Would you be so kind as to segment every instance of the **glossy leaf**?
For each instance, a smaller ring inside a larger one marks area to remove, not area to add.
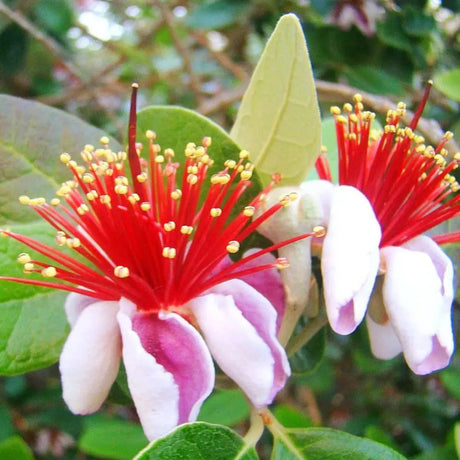
[[[206,400],[201,408],[198,420],[205,422],[231,426],[248,418],[250,413],[247,401],[240,390],[225,390],[223,391],[217,391],[208,398]]]
[[[148,442],[140,425],[121,420],[110,420],[94,417],[88,421],[81,437],[78,443],[81,450],[86,453],[93,456],[112,459],[130,459],[134,457],[139,450],[143,448]]]
[[[275,439],[274,447],[271,460],[303,459],[314,460],[404,460],[403,456],[388,447],[373,441],[355,436],[336,430],[324,428],[309,428],[305,429],[289,429],[284,432],[282,436]]]
[[[30,449],[23,439],[16,435],[1,441],[0,444],[0,458],[3,460],[33,460],[34,458],[32,453]]]
[[[441,92],[449,98],[460,102],[460,68],[457,68],[435,75],[434,80],[434,86]]]
[[[321,135],[320,117],[309,56],[301,26],[296,16],[291,14],[282,17],[267,44],[253,75],[249,86],[243,98],[231,136],[240,146],[251,153],[251,159],[255,164],[263,183],[269,183],[272,173],[281,173],[283,177],[283,184],[300,184],[306,177],[320,151]]]
[[[227,427],[217,425],[213,425],[201,422],[197,423],[182,425],[165,437],[153,442],[136,456],[134,460],[169,460],[173,458],[184,460],[210,459],[229,460],[250,460],[259,459],[253,447],[245,445],[243,439]]]

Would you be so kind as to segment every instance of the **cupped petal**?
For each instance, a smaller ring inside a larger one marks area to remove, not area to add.
[[[128,383],[142,426],[147,437],[152,440],[165,435],[179,424],[195,420],[204,399],[211,393],[214,383],[214,369],[211,357],[202,337],[186,320],[174,313],[145,314],[136,312],[134,304],[122,298],[120,311],[118,318],[123,339],[123,357],[128,379]]]
[[[118,372],[121,354],[121,343],[118,325],[116,319],[119,303],[111,301],[99,301],[87,306],[80,314],[64,346],[60,359],[59,365],[63,389],[63,397],[70,410],[76,414],[88,414],[98,410],[106,398]]]
[[[415,251],[401,247],[389,247],[382,248],[381,253],[386,269],[383,291],[384,300],[387,313],[394,329],[401,343],[406,361],[415,374],[426,374],[444,367],[448,364],[452,353],[453,345],[443,346],[438,336],[438,330],[443,340],[451,341],[444,336],[447,329],[447,335],[451,334],[450,318],[446,321],[442,283],[437,270],[430,257],[426,252]]]
[[[99,301],[98,299],[91,297],[75,293],[70,293],[66,298],[64,306],[65,313],[68,321],[72,329],[76,322],[82,311],[88,306]]]
[[[385,360],[393,358],[403,351],[401,344],[390,321],[386,321],[384,324],[379,324],[373,321],[371,317],[367,314],[366,319],[366,323],[368,331],[371,349],[374,356],[380,359]]]
[[[332,329],[339,334],[348,334],[354,331],[364,317],[369,299],[372,292],[380,261],[379,250],[379,245],[381,237],[381,230],[371,205],[365,196],[358,190],[349,186],[340,186],[335,189],[331,199],[329,221],[326,235],[324,239],[321,263],[327,313]]]
[[[239,280],[232,280],[213,287],[212,292],[194,299],[189,304],[202,331],[212,355],[223,371],[243,389],[255,406],[261,407],[270,403],[276,394],[284,385],[290,373],[289,366],[285,353],[276,337],[276,312],[267,299],[250,286]]]

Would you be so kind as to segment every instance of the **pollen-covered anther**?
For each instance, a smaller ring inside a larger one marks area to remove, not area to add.
[[[81,204],[77,209],[77,211],[79,215],[83,215],[87,213],[89,211],[89,207],[85,204]]]
[[[218,173],[220,174],[214,174],[211,178],[211,184],[215,185],[218,184],[224,185],[228,183],[230,180],[230,175],[226,174]]]
[[[133,205],[135,205],[140,199],[139,195],[136,193],[132,193],[128,198],[129,202]]]
[[[163,257],[171,259],[174,259],[176,256],[176,249],[171,247],[164,247],[162,253]]]
[[[104,194],[99,197],[100,202],[103,204],[109,204],[111,203],[111,199],[110,195]]]
[[[236,161],[234,160],[227,160],[224,162],[224,166],[230,169],[234,169],[236,165]]]
[[[237,241],[233,240],[228,243],[226,247],[227,252],[233,254],[238,252],[240,248],[240,243]]]
[[[187,178],[187,182],[191,185],[195,185],[198,181],[198,179],[197,175],[193,174],[188,174]]]
[[[250,180],[252,176],[252,171],[246,169],[241,172],[240,176],[242,180]]]
[[[60,161],[65,164],[68,164],[71,160],[71,155],[65,152],[60,155]]]
[[[127,158],[127,153],[124,151],[120,151],[117,153],[117,157],[118,161],[122,161],[121,162],[126,160]]]
[[[315,236],[316,237],[321,238],[325,236],[326,235],[326,231],[325,227],[321,226],[315,226],[312,230]]]
[[[342,124],[346,124],[348,123],[348,119],[345,116],[341,115],[337,115],[335,121],[338,123]]]
[[[163,226],[164,230],[167,232],[173,231],[176,227],[175,222],[173,221],[169,221],[171,222],[166,222]]]
[[[148,177],[146,173],[145,172],[141,172],[143,173],[137,175],[136,178],[139,183],[145,183],[147,181]]]
[[[251,206],[246,206],[243,211],[243,215],[247,217],[252,217],[254,215],[255,211],[255,207]]]
[[[100,139],[101,144],[105,145],[109,144],[109,138],[106,136],[102,136]]]
[[[206,137],[203,137],[201,142],[202,146],[206,147],[206,148],[211,146],[212,142],[212,138],[208,136],[204,136]]]
[[[34,198],[30,199],[28,204],[31,206],[38,206],[42,205],[46,203],[46,199],[43,197],[36,197],[38,198]]]
[[[155,158],[155,163],[160,164],[164,163],[164,159],[165,160],[163,155],[157,155]]]
[[[175,153],[173,149],[169,148],[168,148],[164,150],[164,156],[167,158],[173,158],[175,155]]]
[[[152,130],[147,130],[145,134],[146,138],[150,140],[155,140],[157,136],[156,137],[156,133]]]
[[[196,145],[193,143],[188,143],[186,147],[184,152],[186,157],[193,158],[196,156]]]
[[[384,132],[387,133],[396,133],[396,126],[392,125],[388,125],[388,124],[384,126]]]
[[[116,266],[114,269],[114,275],[119,278],[125,278],[129,277],[130,273],[129,268],[124,266],[119,265],[121,266]]]
[[[242,150],[241,152],[240,150],[239,157],[241,159],[245,159],[249,158],[249,152],[246,150]]]
[[[343,110],[348,113],[351,113],[353,110],[353,106],[349,103],[345,103],[343,106]]]
[[[283,258],[277,258],[275,263],[275,267],[279,270],[283,270],[284,269],[289,268],[290,265],[287,259],[282,257]]]
[[[25,263],[23,268],[23,272],[27,274],[28,273],[32,273],[34,270],[34,264],[30,262],[29,263]]]
[[[337,106],[331,106],[330,109],[330,113],[333,115],[341,115],[341,109]]]
[[[220,208],[211,208],[210,213],[211,216],[213,217],[217,217],[221,216],[222,212],[222,209]]]
[[[120,195],[124,195],[128,193],[128,186],[121,184],[116,184],[114,188],[115,193]]]
[[[56,276],[57,275],[57,271],[55,267],[51,266],[44,268],[41,271],[42,276],[46,278],[52,278]]]
[[[98,198],[98,194],[96,190],[90,190],[86,195],[87,199],[90,201],[92,201]]]
[[[76,238],[68,238],[66,242],[67,247],[70,248],[77,248],[81,246],[81,242],[80,239],[75,237]]]
[[[187,168],[187,173],[190,174],[195,174],[195,176],[198,172],[198,167],[196,165],[192,165]]]
[[[21,204],[25,205],[29,204],[30,201],[30,197],[25,195],[20,195],[18,199]]]
[[[142,202],[140,206],[141,210],[144,211],[149,211],[151,208],[151,204],[148,202]]]
[[[64,246],[66,243],[67,239],[66,234],[62,231],[57,231],[55,239],[57,245],[60,246]]]
[[[182,225],[180,230],[181,234],[188,235],[192,234],[193,230],[193,226]]]
[[[281,196],[279,199],[280,204],[284,207],[287,207],[291,205],[291,200],[289,194],[288,194]]]
[[[20,253],[17,258],[17,261],[21,264],[23,264],[30,263],[32,259],[28,253]]]
[[[290,201],[295,201],[299,198],[299,194],[296,192],[291,192],[288,194]]]
[[[358,121],[358,117],[355,113],[351,113],[349,116],[350,121],[354,123],[357,123]]]
[[[171,195],[170,195],[173,200],[178,200],[180,199],[182,195],[182,191],[179,189],[177,189],[173,191],[172,190]]]

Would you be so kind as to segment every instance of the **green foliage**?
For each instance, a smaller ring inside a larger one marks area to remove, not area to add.
[[[249,407],[247,401],[240,390],[226,390],[222,391],[218,391],[211,395],[204,403],[200,411],[198,418],[199,421],[230,426],[233,426],[245,420],[249,417]]]
[[[228,428],[201,422],[181,426],[165,437],[152,443],[135,457],[135,460],[145,460],[149,459],[162,460],[170,460],[174,458],[185,460],[208,459],[215,458],[221,460],[250,460],[257,459],[258,457],[253,447],[247,446],[239,436]]]
[[[307,375],[315,371],[320,364],[324,356],[326,344],[326,329],[323,328],[304,346],[296,353],[289,358],[290,363],[293,373],[300,375]],[[299,331],[307,322],[300,320],[296,330]]]
[[[284,185],[301,183],[312,166],[319,152],[320,144],[320,120],[315,88],[306,44],[297,18],[293,15],[287,15],[282,17],[267,44],[263,54],[252,76],[250,85],[243,98],[231,135],[239,145],[250,151],[252,160],[257,167],[263,183],[269,183],[273,173],[281,173]]]
[[[460,68],[456,68],[445,72],[438,74],[434,77],[434,84],[437,89],[443,93],[449,98],[460,102]]]
[[[34,458],[30,449],[23,439],[16,435],[0,442],[0,457],[3,460],[32,460]]]
[[[201,29],[212,30],[227,27],[233,24],[246,14],[250,6],[250,3],[244,0],[235,0],[231,1],[225,0],[216,0],[209,2],[205,2],[194,9],[187,19],[187,25],[195,29]]]

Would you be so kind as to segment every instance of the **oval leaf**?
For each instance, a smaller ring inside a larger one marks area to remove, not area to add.
[[[324,428],[309,428],[305,429],[289,429],[282,433],[284,434],[276,439],[272,456],[272,460],[302,459],[315,460],[323,460],[327,458],[329,460],[404,460],[405,457],[388,447],[373,441],[336,430]]]
[[[434,86],[441,92],[449,98],[460,102],[460,68],[456,68],[436,75],[434,78]]]
[[[250,151],[252,159],[264,184],[270,183],[272,173],[281,173],[284,179],[283,184],[300,184],[305,178],[320,151],[321,137],[321,123],[314,82],[307,48],[301,27],[296,16],[290,13],[281,18],[267,44],[253,75],[249,86],[243,98],[231,136],[240,146]]]
[[[165,437],[153,442],[136,456],[134,460],[145,460],[149,459],[162,460],[169,460],[173,458],[184,460],[209,459],[230,460],[250,460],[259,459],[253,447],[245,445],[243,439],[227,427],[199,422],[197,423],[182,425]]]

